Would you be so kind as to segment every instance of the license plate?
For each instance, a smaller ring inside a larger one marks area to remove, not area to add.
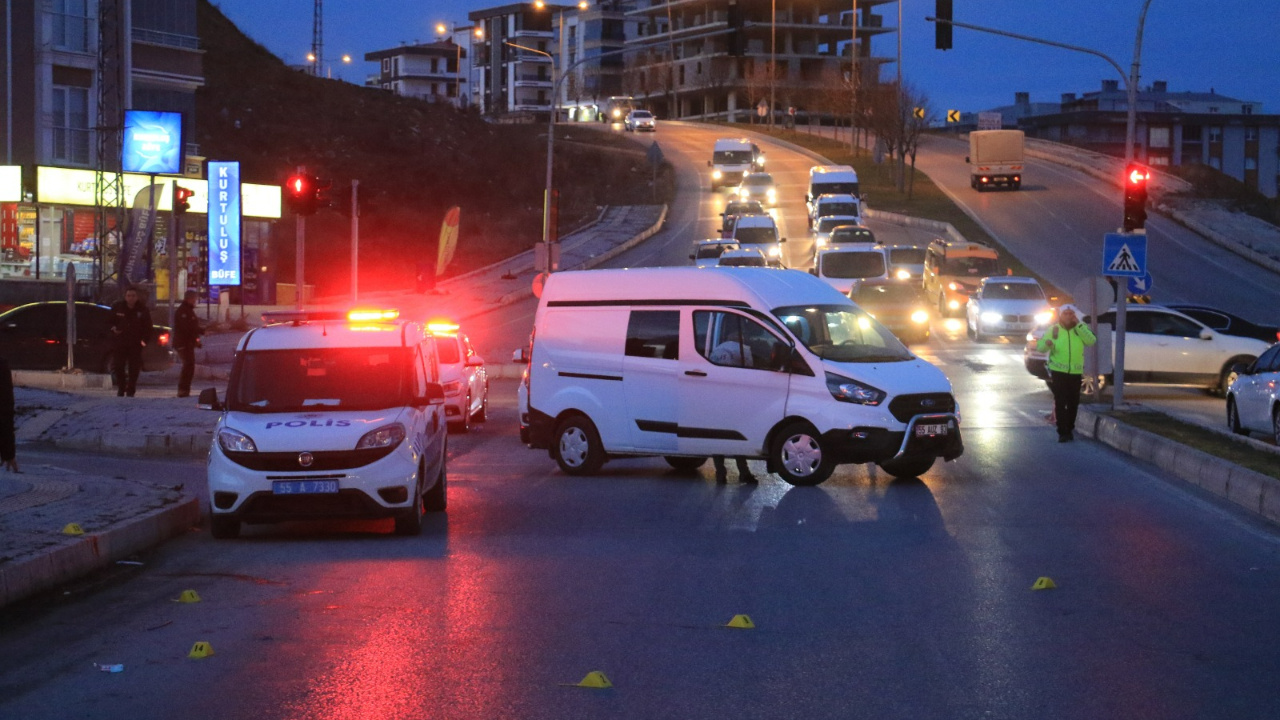
[[[915,426],[915,433],[917,437],[941,435],[946,435],[949,427],[945,424],[919,424]]]
[[[337,480],[301,480],[297,481],[273,481],[273,494],[281,495],[292,494],[329,494],[339,492],[339,485]]]

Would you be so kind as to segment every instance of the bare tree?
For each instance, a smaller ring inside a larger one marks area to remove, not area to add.
[[[707,109],[709,104],[713,113],[715,105],[719,98],[723,96],[733,80],[733,63],[731,58],[714,56],[709,58],[708,64],[702,77],[703,86],[706,90],[704,98],[704,115],[708,114]]]
[[[912,108],[903,132],[901,149],[904,156],[909,154],[911,163],[911,175],[907,193],[909,201],[913,196],[916,160],[920,137],[934,116],[929,107],[929,99],[923,91],[905,83],[902,91],[903,105]]]

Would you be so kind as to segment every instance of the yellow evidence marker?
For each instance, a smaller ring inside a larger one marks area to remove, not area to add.
[[[67,523],[61,531],[63,535],[83,535],[84,532],[81,526],[77,523]]]
[[[754,629],[755,626],[752,620],[746,614],[736,614],[724,627],[743,629]]]
[[[213,649],[208,641],[199,641],[193,645],[187,657],[194,659],[202,659],[215,654]]]
[[[1043,590],[1056,589],[1056,585],[1052,579],[1046,576],[1041,576],[1033,584],[1031,588],[1033,590]]]

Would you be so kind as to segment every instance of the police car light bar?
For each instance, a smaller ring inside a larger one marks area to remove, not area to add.
[[[399,311],[394,309],[353,309],[347,313],[346,319],[355,322],[362,322],[395,321],[399,316]]]
[[[444,321],[436,321],[428,324],[428,331],[432,333],[454,333],[461,329],[459,325],[455,323]]]

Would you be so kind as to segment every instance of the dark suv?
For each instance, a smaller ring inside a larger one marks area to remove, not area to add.
[[[17,370],[57,370],[66,366],[66,301],[52,301],[23,305],[0,314],[0,355],[7,359],[11,368]],[[76,318],[75,367],[89,372],[104,373],[109,372],[113,340],[110,332],[111,310],[109,306],[83,302],[76,302]],[[153,324],[152,340],[143,351],[143,368],[148,371],[164,370],[172,364],[173,356],[170,345],[170,328]]]

